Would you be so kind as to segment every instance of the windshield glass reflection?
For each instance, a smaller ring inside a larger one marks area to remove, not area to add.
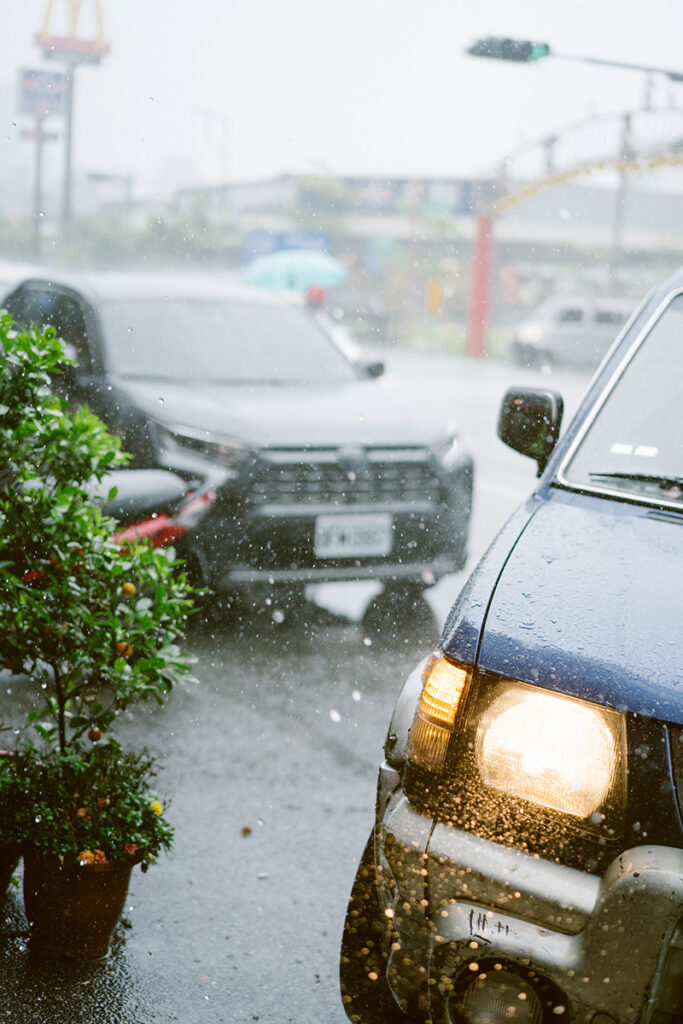
[[[680,400],[680,382],[683,371],[683,295],[677,295],[658,319],[616,382],[566,468],[565,477],[569,483],[627,493],[642,500],[651,500],[656,503],[683,501],[683,460],[682,456],[683,416]]]
[[[354,379],[353,368],[318,325],[302,309],[217,300],[207,301],[145,299],[108,301],[102,304],[105,340],[110,361],[115,371],[123,376],[189,382],[281,384],[341,382]]]

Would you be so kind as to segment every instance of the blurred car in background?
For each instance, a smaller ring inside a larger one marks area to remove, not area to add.
[[[0,261],[0,308],[4,307],[4,299],[16,285],[30,274],[36,272],[36,268],[25,263],[10,261]]]
[[[374,294],[335,288],[331,293],[329,305],[329,315],[339,325],[349,330],[361,341],[381,344],[394,341],[391,332],[391,319],[380,297]]]
[[[379,380],[381,365],[348,358],[305,303],[244,287],[188,276],[88,275],[78,279],[53,277],[27,279],[8,296],[6,305],[21,326],[53,324],[75,363],[57,384],[73,403],[87,403],[122,440],[135,468],[158,467],[180,474],[191,486],[210,486],[217,496],[194,535],[191,552],[183,552],[195,581],[224,594],[260,595],[274,588],[300,591],[309,583],[364,579],[382,580],[390,597],[407,589],[414,593],[465,565],[474,468],[447,415],[421,394],[408,401],[393,389],[390,379]]]
[[[559,446],[562,398],[548,389],[512,388],[504,398],[497,430],[503,442],[539,463],[539,487],[505,525],[462,590],[446,621],[440,647],[411,673],[393,711],[378,781],[376,820],[353,885],[342,940],[340,979],[346,1013],[357,1024],[421,1021],[436,1024],[543,1024],[558,1020],[607,1024],[681,1024],[683,1014],[683,569],[683,271],[651,293],[600,370]]]
[[[576,296],[555,296],[544,301],[531,316],[516,328],[511,344],[510,354],[516,365],[532,367],[556,366],[594,367],[598,364],[625,324],[636,303],[622,298],[591,298]]]

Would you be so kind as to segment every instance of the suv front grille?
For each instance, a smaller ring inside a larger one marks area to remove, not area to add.
[[[363,457],[345,461],[343,455],[334,450],[264,453],[261,467],[254,473],[249,492],[249,501],[256,505],[307,505],[315,506],[370,504],[425,508],[437,504],[440,498],[440,483],[430,463],[428,453],[422,449],[380,450],[375,449],[364,451]]]

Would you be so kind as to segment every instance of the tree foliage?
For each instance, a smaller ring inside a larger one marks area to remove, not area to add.
[[[178,648],[192,605],[192,591],[171,550],[156,550],[141,542],[119,547],[112,538],[115,522],[103,515],[92,495],[111,469],[126,463],[118,441],[86,407],[73,411],[50,388],[51,379],[68,362],[54,329],[18,331],[7,314],[0,314],[0,663],[38,683],[41,704],[30,713],[31,725],[48,745],[58,743],[61,754],[86,734],[99,738],[128,705],[151,698],[160,702],[176,681],[189,670],[190,660]]]

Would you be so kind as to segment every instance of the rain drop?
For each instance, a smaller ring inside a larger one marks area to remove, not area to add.
[[[363,642],[364,646],[368,647],[372,646],[372,639],[367,636],[363,637]]]
[[[358,689],[354,689],[352,692],[352,699],[356,702],[360,702],[362,698],[362,694],[361,693]]]
[[[272,614],[272,620],[277,624],[282,624],[285,620],[285,615],[283,611],[279,609],[275,609]]]
[[[165,404],[164,403],[164,399],[163,397],[159,397],[158,399],[158,403],[161,405]]]
[[[337,710],[333,709],[329,713],[330,718],[333,722],[337,723],[341,723],[341,715]]]

